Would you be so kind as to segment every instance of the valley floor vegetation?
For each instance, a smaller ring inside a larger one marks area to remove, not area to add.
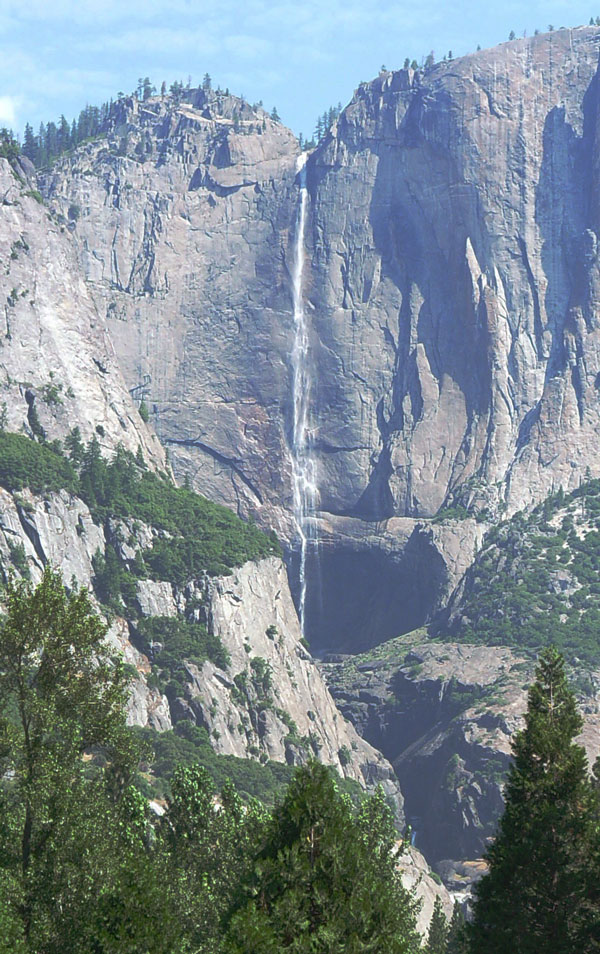
[[[166,800],[150,804],[139,787],[140,741],[124,722],[129,677],[121,660],[112,656],[105,640],[106,629],[84,589],[65,590],[60,574],[47,567],[37,588],[25,579],[7,584],[7,611],[0,633],[0,954],[280,954],[415,954],[423,949],[415,925],[418,904],[402,886],[396,863],[401,846],[382,790],[355,802],[339,792],[328,769],[314,760],[297,769],[274,809],[242,798],[228,780],[218,790],[203,766],[194,763],[174,768]],[[584,750],[573,741],[583,724],[566,681],[562,656],[552,647],[543,652],[530,694],[525,729],[516,736],[504,815],[497,838],[488,853],[489,873],[479,884],[472,923],[465,925],[457,908],[449,925],[437,904],[425,946],[426,954],[587,954],[598,949],[600,925],[600,833],[597,779],[590,780]]]

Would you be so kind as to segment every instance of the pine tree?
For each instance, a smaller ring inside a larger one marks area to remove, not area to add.
[[[583,724],[566,679],[563,658],[553,646],[541,653],[534,683],[530,689],[524,729],[516,735],[513,745],[514,761],[506,784],[506,806],[497,837],[487,855],[490,871],[477,886],[474,919],[469,931],[472,952],[491,954],[584,954],[599,949],[591,934],[598,931],[599,893],[592,860],[597,856],[597,800],[588,777],[585,751],[573,742]]]
[[[25,127],[22,152],[26,156],[35,164],[38,151],[38,146],[31,126],[28,122]]]
[[[396,865],[395,838],[389,809],[381,792],[365,802],[358,813],[337,792],[328,770],[313,760],[296,772],[282,804],[275,810],[262,848],[255,857],[252,876],[243,886],[228,928],[226,950],[232,954],[279,954],[288,950],[297,954],[326,954],[343,951],[354,954],[416,954],[420,946],[414,927],[415,903],[402,886]]]
[[[448,929],[447,944],[445,954],[468,954],[468,943],[466,931],[465,919],[460,905],[455,900],[453,912]]]
[[[60,117],[57,134],[57,148],[59,153],[68,150],[71,145],[71,127],[63,113]]]
[[[425,950],[426,954],[446,954],[449,927],[443,909],[439,896],[436,896],[433,912],[429,927],[426,948]]]

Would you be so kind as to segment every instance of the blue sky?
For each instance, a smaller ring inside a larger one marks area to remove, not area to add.
[[[148,75],[155,84],[191,77],[195,86],[208,71],[215,82],[255,102],[261,99],[269,109],[276,104],[283,121],[297,132],[311,133],[319,113],[332,104],[348,102],[358,82],[374,77],[383,63],[389,68],[400,68],[406,56],[419,60],[433,50],[438,59],[451,48],[455,56],[504,41],[512,29],[519,36],[536,28],[582,25],[600,13],[600,0],[587,4],[578,0],[530,0],[490,5],[482,0],[456,0],[452,5],[435,0],[244,0],[79,0],[0,0],[0,122],[21,131],[28,120],[36,127],[41,120],[56,119],[63,111],[69,120],[87,103],[95,104],[135,88],[138,77]]]

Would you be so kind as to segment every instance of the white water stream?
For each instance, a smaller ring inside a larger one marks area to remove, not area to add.
[[[316,463],[312,455],[312,436],[310,426],[311,377],[308,329],[302,293],[302,283],[305,257],[304,246],[308,195],[305,166],[307,154],[303,153],[298,160],[300,192],[295,234],[295,245],[292,277],[293,287],[293,311],[295,335],[291,356],[293,376],[293,421],[291,455],[292,461],[293,495],[294,514],[300,543],[299,580],[299,613],[302,635],[305,629],[307,582],[306,576],[307,556],[311,546],[317,546],[318,541],[314,517],[318,497]]]

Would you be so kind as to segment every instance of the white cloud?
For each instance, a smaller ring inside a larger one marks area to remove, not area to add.
[[[79,49],[102,53],[110,51],[138,56],[142,54],[147,55],[165,54],[176,55],[186,51],[205,55],[215,53],[220,45],[207,30],[192,30],[188,27],[172,28],[160,26],[148,26],[111,33],[100,34],[93,37],[76,40],[75,44]]]
[[[243,35],[229,35],[224,40],[224,47],[229,54],[245,59],[251,59],[267,57],[271,51],[272,45],[264,38],[259,36]]]
[[[16,124],[16,109],[15,102],[11,96],[0,96],[0,123],[13,128]]]

